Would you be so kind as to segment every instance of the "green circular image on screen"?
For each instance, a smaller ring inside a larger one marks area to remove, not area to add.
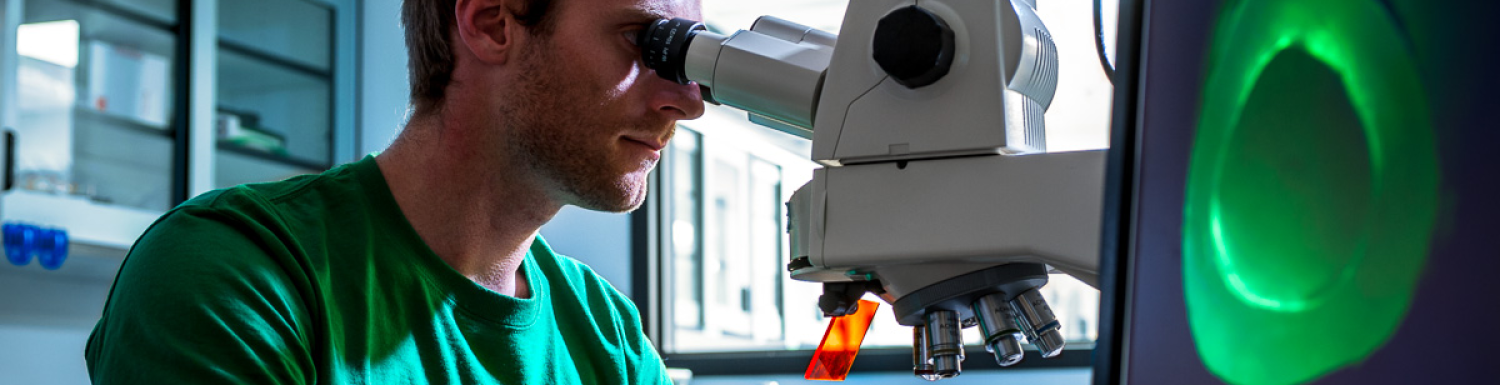
[[[1438,169],[1434,138],[1412,55],[1393,17],[1375,0],[1263,0],[1228,3],[1216,24],[1188,172],[1183,234],[1184,290],[1190,329],[1201,359],[1211,373],[1231,384],[1302,384],[1365,359],[1391,338],[1407,312],[1426,259],[1437,208]]]

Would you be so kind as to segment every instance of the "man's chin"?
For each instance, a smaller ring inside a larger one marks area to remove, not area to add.
[[[615,213],[628,213],[637,209],[643,205],[644,199],[644,194],[641,197],[615,201],[590,201],[580,202],[575,205],[588,210]]]
[[[616,213],[627,213],[635,210],[642,206],[647,195],[647,189],[645,180],[626,180],[585,193],[577,195],[573,205],[589,210]]]

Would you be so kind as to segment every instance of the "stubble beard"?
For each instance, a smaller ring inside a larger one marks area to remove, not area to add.
[[[553,60],[549,52],[530,52],[523,67],[526,75],[509,98],[511,107],[501,114],[511,127],[511,137],[506,142],[509,154],[518,154],[518,161],[540,178],[562,203],[575,205],[586,209],[619,213],[633,211],[644,202],[648,188],[647,177],[655,165],[653,161],[624,165],[611,158],[622,125],[644,123],[611,121],[600,116],[602,112],[609,112],[604,93],[562,73],[563,62]],[[530,46],[549,46],[544,43]],[[599,97],[599,101],[585,99]],[[603,133],[589,130],[607,130]]]

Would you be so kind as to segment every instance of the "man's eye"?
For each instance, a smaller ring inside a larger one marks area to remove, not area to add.
[[[627,42],[634,46],[634,45],[638,45],[638,39],[639,35],[644,30],[629,30],[622,33]]]

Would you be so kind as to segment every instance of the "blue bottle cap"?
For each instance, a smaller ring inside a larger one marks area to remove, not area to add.
[[[37,262],[45,269],[50,270],[55,270],[61,267],[67,256],[68,246],[68,236],[65,230],[61,229],[43,229],[38,232]]]
[[[35,228],[28,225],[13,223],[3,224],[3,247],[8,261],[17,266],[23,266],[29,263],[34,246],[35,236]]]

